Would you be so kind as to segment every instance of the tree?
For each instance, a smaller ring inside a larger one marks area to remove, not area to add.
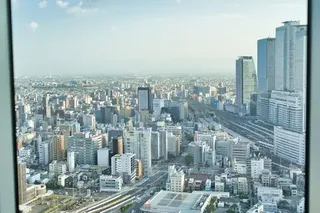
[[[185,163],[187,166],[191,166],[190,165],[193,161],[193,157],[192,156],[188,154],[188,155],[185,156],[184,161],[185,159]]]

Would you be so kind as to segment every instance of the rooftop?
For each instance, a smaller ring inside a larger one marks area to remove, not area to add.
[[[155,213],[156,212],[162,213],[165,212],[170,213],[174,213],[178,212],[182,213],[186,212],[195,213],[201,212],[201,209],[210,198],[214,196],[217,197],[229,197],[229,192],[211,192],[195,191],[191,193],[182,192],[178,192],[164,191],[162,190],[152,198],[145,203],[141,209],[143,209],[143,211],[147,211]]]

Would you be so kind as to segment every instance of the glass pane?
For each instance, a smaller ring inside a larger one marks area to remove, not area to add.
[[[306,114],[307,2],[302,0],[284,1],[271,0],[267,1],[196,1],[188,0],[118,1],[76,0],[36,1],[12,0],[16,127],[18,163],[19,208],[24,211],[39,212],[179,212],[304,212],[306,151]]]

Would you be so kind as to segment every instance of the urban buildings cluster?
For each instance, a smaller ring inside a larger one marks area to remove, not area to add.
[[[57,76],[16,78],[16,131],[17,139],[19,204],[23,207],[29,206],[36,200],[60,194],[70,197],[71,202],[76,202],[77,197],[90,197],[109,204],[99,203],[92,207],[80,206],[82,212],[108,210],[116,205],[116,201],[108,201],[110,194],[117,194],[121,202],[137,201],[133,208],[142,212],[213,212],[218,209],[222,211],[247,212],[273,212],[277,211],[304,212],[305,158],[305,119],[306,87],[305,83],[306,59],[306,26],[296,21],[290,21],[277,28],[275,38],[258,39],[258,48],[257,72],[252,56],[241,56],[236,60],[235,77],[179,76],[145,77],[115,76],[65,78]],[[68,210],[62,205],[60,210]]]

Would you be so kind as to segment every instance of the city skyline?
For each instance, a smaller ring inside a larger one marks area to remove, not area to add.
[[[250,0],[243,1],[239,4],[232,1],[204,1],[198,2],[187,0],[120,2],[110,1],[106,2],[90,0],[80,1],[36,1],[28,2],[21,0],[17,0],[12,3],[13,11],[13,34],[15,75],[48,75],[51,70],[52,75],[73,74],[79,75],[88,73],[99,74],[131,74],[140,72],[144,74],[169,73],[223,73],[230,74],[234,73],[234,59],[240,55],[252,55],[256,62],[256,40],[270,36],[273,37],[275,33],[274,29],[284,21],[291,20],[300,20],[301,24],[306,24],[306,12],[300,12],[307,9],[304,1],[268,1],[258,2]],[[273,14],[272,18],[268,15],[271,10]],[[282,13],[285,8],[287,13]]]

